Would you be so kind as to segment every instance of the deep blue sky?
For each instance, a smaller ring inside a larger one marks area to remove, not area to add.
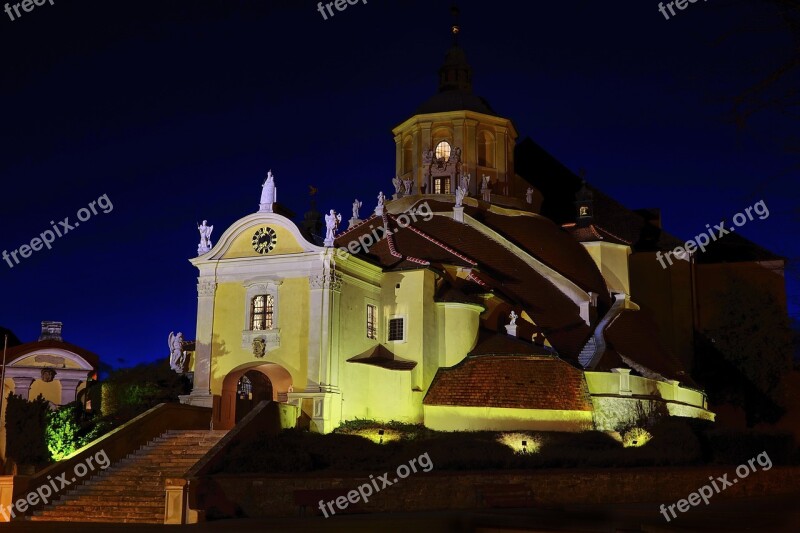
[[[1,323],[27,342],[37,337],[41,320],[63,320],[65,339],[98,353],[105,362],[118,366],[167,356],[167,333],[180,330],[193,339],[196,307],[196,270],[186,261],[195,255],[198,237],[194,222],[207,218],[215,227],[214,240],[235,220],[256,210],[265,171],[275,170],[280,200],[300,216],[308,207],[307,184],[319,187],[319,207],[347,212],[354,196],[363,199],[368,212],[379,189],[390,190],[395,151],[390,131],[436,90],[436,72],[449,45],[449,0],[369,0],[324,21],[312,1],[249,0],[100,2],[55,0],[13,21],[0,11],[0,174],[1,178],[0,251],[16,249],[64,218],[106,193],[114,206],[112,213],[98,215],[12,269],[0,261]],[[687,239],[763,198],[771,210],[769,219],[749,223],[740,233],[789,259],[800,256],[798,238],[799,119],[768,106],[741,125],[731,120],[733,98],[790,59],[794,44],[768,0],[698,2],[666,21],[652,0],[526,2],[462,0],[462,43],[473,67],[476,91],[517,124],[521,139],[528,135],[571,168],[588,168],[590,181],[631,208],[661,206],[666,229]],[[799,271],[793,264],[787,276],[793,316],[800,315]],[[800,78],[796,68],[768,96],[798,89]]]

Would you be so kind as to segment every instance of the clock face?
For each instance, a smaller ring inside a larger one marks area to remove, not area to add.
[[[276,244],[277,238],[276,233],[272,228],[264,227],[257,230],[253,235],[252,242],[253,249],[260,254],[266,254],[273,250]]]

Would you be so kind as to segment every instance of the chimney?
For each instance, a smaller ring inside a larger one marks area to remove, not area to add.
[[[63,325],[61,322],[53,321],[41,321],[41,333],[38,341],[52,340],[63,341],[62,334],[62,329]]]

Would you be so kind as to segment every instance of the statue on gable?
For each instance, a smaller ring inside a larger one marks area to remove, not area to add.
[[[270,170],[268,173],[266,180],[262,186],[262,191],[260,205],[260,212],[273,212],[273,205],[276,201],[277,191],[275,184],[274,176]]]
[[[526,193],[526,203],[528,204],[532,204],[533,200],[533,196],[534,190],[532,187],[528,187]]]
[[[211,233],[213,232],[213,225],[209,226],[207,224],[207,220],[203,220],[202,225],[198,225],[198,230],[200,234],[200,242],[198,245],[198,249],[197,251],[198,255],[202,255],[210,251],[212,247],[212,244],[210,240]]]
[[[381,191],[378,196],[378,203],[375,210],[375,215],[379,216],[383,216],[384,212],[385,194]]]
[[[337,214],[334,209],[331,209],[328,215],[325,216],[326,228],[326,237],[324,242],[325,246],[333,246],[336,231],[342,219],[341,214]]]

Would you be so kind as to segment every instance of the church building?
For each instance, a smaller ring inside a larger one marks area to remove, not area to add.
[[[330,432],[342,422],[358,418],[422,423],[436,430],[612,430],[651,416],[679,416],[713,420],[705,394],[688,376],[681,337],[675,335],[675,321],[642,309],[635,286],[647,258],[673,243],[663,231],[643,249],[641,236],[658,228],[643,216],[623,208],[546,156],[529,140],[521,142],[511,120],[496,113],[472,88],[472,71],[457,40],[447,53],[439,74],[439,91],[393,130],[396,153],[394,180],[382,190],[364,190],[364,219],[356,202],[349,223],[333,212],[327,215],[325,240],[315,238],[281,213],[276,194],[282,176],[267,176],[258,210],[231,224],[214,245],[201,243],[200,255],[190,261],[198,270],[198,306],[195,350],[189,360],[195,383],[183,403],[213,407],[214,428],[230,428],[263,399],[300,406],[300,424],[319,432]],[[557,185],[536,182],[567,174]]]

